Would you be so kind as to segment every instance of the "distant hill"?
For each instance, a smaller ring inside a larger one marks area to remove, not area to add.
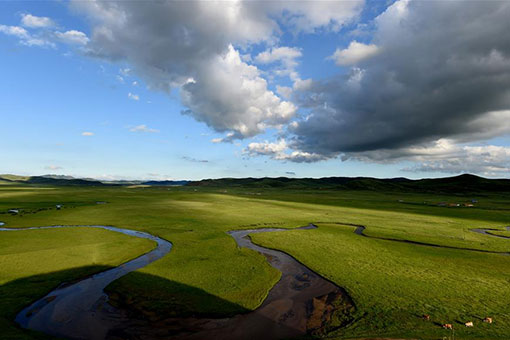
[[[39,185],[70,186],[118,186],[139,185],[162,186],[183,186],[213,188],[250,188],[254,189],[261,188],[300,189],[331,190],[355,190],[436,193],[456,194],[490,192],[510,193],[510,179],[490,179],[468,174],[443,178],[413,180],[401,177],[397,178],[383,179],[364,177],[342,177],[308,178],[292,178],[282,177],[272,178],[268,177],[260,178],[231,178],[209,179],[197,181],[175,180],[168,180],[160,181],[156,180],[140,181],[110,181],[102,182],[98,180],[86,178],[86,179],[60,175],[27,176],[5,175],[0,175],[0,184],[10,184],[19,183]]]
[[[160,186],[183,186],[188,184],[190,182],[185,180],[176,181],[168,180],[162,181],[158,181],[152,180],[154,181],[148,181],[140,183],[143,185]]]
[[[43,185],[68,186],[104,186],[108,185],[96,180],[84,179],[80,179],[74,178],[70,176],[46,175],[40,176],[27,176],[5,175],[0,175],[0,181],[4,182]]]
[[[510,192],[510,179],[489,179],[469,174],[459,175],[460,176],[434,179],[427,179],[413,180],[405,178],[399,178],[381,179],[365,177],[329,177],[316,179],[310,178],[288,178],[284,177],[272,178],[233,178],[211,179],[189,182],[187,186],[208,187],[230,187],[253,188],[278,188],[301,189],[325,189],[348,190],[393,191],[403,191],[430,192],[437,193],[439,192],[450,193],[483,192]]]
[[[52,174],[37,176],[20,176],[8,174],[0,175],[0,184],[9,184],[17,183],[41,185],[70,186],[121,186],[140,185],[163,186],[182,186],[187,185],[190,181],[180,180],[175,181],[171,180],[162,180],[164,181],[151,180],[147,181],[135,180],[101,181],[89,178],[77,178],[65,175],[56,175]]]

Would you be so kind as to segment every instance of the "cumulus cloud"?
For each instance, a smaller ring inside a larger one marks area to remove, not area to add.
[[[284,139],[281,139],[276,142],[251,142],[244,151],[244,153],[250,156],[269,156],[271,159],[289,161],[300,163],[310,163],[327,159],[322,155],[296,150],[292,151]]]
[[[278,63],[280,67],[272,71],[275,75],[280,76],[288,76],[292,79],[297,79],[300,77],[294,69],[299,65],[296,59],[302,56],[302,52],[299,48],[291,47],[275,47],[259,53],[255,58],[255,62],[262,64],[267,64]]]
[[[410,160],[410,151],[419,152],[411,147],[427,145],[441,139],[454,140],[456,144],[483,140],[510,133],[509,119],[510,99],[510,36],[502,32],[510,32],[510,3],[493,1],[446,2],[438,1],[407,1],[401,0],[396,2],[375,19],[373,41],[379,51],[350,71],[327,79],[314,80],[293,94],[297,104],[306,109],[306,115],[289,129],[293,148],[329,157],[362,155],[376,160],[381,155],[388,156],[387,149],[394,153],[405,153]]]
[[[292,88],[290,87],[277,85],[276,87],[276,91],[278,95],[285,99],[290,99],[292,95]]]
[[[267,81],[261,77],[259,70],[255,66],[249,65],[242,61],[238,52],[231,46],[226,54],[216,57],[214,61],[205,65],[197,73],[197,81],[190,81],[183,85],[181,91],[181,97],[183,104],[189,108],[185,113],[221,132],[230,132],[225,141],[250,137],[260,133],[268,126],[275,126],[285,123],[294,115],[296,108],[292,103],[283,101],[271,91],[267,89]],[[206,78],[208,81],[199,81]]]
[[[131,128],[130,129],[131,132],[152,133],[157,133],[161,132],[159,130],[147,127],[145,124],[142,124]]]
[[[334,60],[337,65],[345,66],[354,65],[377,54],[378,52],[378,47],[373,44],[366,44],[360,43],[356,41],[352,41],[346,49],[337,49],[334,53],[330,58]]]
[[[84,131],[86,132],[82,132],[81,135],[84,136],[92,136],[95,134],[92,132]]]
[[[12,26],[0,25],[0,32],[5,33],[3,34],[14,36],[22,39],[26,39],[29,35],[27,31],[22,27],[16,26]]]
[[[26,27],[35,28],[45,28],[54,26],[56,24],[50,18],[46,17],[42,17],[31,15],[33,14],[22,14],[21,17],[21,24]]]
[[[299,48],[285,47],[275,47],[277,48],[272,48],[265,51],[259,53],[255,58],[256,61],[260,63],[272,63],[278,61],[288,61],[288,60],[292,61],[297,58],[301,56],[302,54]]]
[[[414,172],[439,172],[455,174],[456,173],[476,173],[488,176],[496,176],[507,175],[510,170],[510,147],[491,145],[468,145],[448,139],[440,139],[433,142],[423,145],[404,148],[397,150],[385,149],[387,150],[370,151],[354,154],[350,154],[343,157],[356,160],[383,163],[394,162],[402,160],[412,161],[415,165],[404,168],[403,171]]]
[[[224,141],[250,137],[263,131],[267,128],[285,123],[295,112],[296,108],[292,103],[284,101],[267,88],[267,84],[258,68],[251,64],[250,58],[240,56],[239,49],[257,43],[273,45],[282,31],[280,27],[281,22],[299,32],[311,32],[317,30],[337,30],[358,16],[362,8],[363,0],[345,2],[276,1],[272,2],[244,1],[215,2],[211,1],[160,1],[146,2],[126,1],[120,2],[72,1],[74,8],[88,15],[93,26],[90,41],[87,45],[88,55],[104,59],[124,62],[132,67],[134,73],[141,77],[150,88],[170,92],[174,89],[180,89],[183,104],[189,108],[183,112],[206,124],[216,131],[231,134]]]
[[[89,41],[89,39],[86,34],[80,31],[74,30],[69,30],[65,32],[58,32],[58,31],[54,33],[55,37],[61,42],[68,44],[77,45],[86,45]]]
[[[363,7],[364,1],[274,1],[268,2],[262,1],[260,6],[272,7],[274,12],[278,13],[281,21],[298,32],[312,33],[322,29],[337,32],[344,26],[358,17]]]
[[[62,32],[49,29],[56,24],[48,17],[39,17],[29,14],[22,14],[21,21],[22,26],[12,26],[0,25],[0,33],[16,37],[19,39],[20,44],[28,46],[50,47],[55,48],[57,43],[61,43],[71,45],[78,45],[83,46],[88,43],[89,39],[85,33],[75,30],[70,30]],[[33,29],[29,32],[24,27],[27,27]]]
[[[48,38],[40,36],[35,36],[29,33],[25,28],[18,26],[12,26],[0,25],[0,33],[8,35],[13,36],[19,39],[19,43],[26,46],[52,47],[55,47],[55,45],[52,41],[48,40]]]

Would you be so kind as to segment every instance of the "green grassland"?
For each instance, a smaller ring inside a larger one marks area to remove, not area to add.
[[[2,339],[13,338],[30,338],[29,333],[22,331],[15,326],[13,321],[18,311],[37,299],[43,296],[63,282],[81,278],[120,264],[149,251],[155,247],[155,242],[100,229],[80,228],[52,229],[0,232],[0,327]]]
[[[129,274],[107,288],[111,294],[131,303],[142,312],[152,315],[227,315],[257,308],[281,274],[267,264],[264,256],[246,249],[239,249],[226,230],[272,226],[291,228],[317,222],[319,229],[255,235],[254,240],[261,244],[286,251],[319,273],[337,283],[351,294],[357,307],[354,323],[334,336],[347,338],[381,336],[391,336],[435,339],[450,335],[435,323],[452,322],[456,330],[456,339],[508,339],[510,335],[510,315],[505,306],[510,299],[510,257],[497,254],[434,247],[363,237],[353,233],[354,228],[334,223],[364,224],[368,236],[414,241],[452,247],[498,252],[510,252],[510,240],[469,232],[471,228],[495,228],[510,224],[509,199],[502,194],[453,195],[363,191],[260,188],[154,187],[55,187],[16,184],[0,185],[0,220],[12,227],[101,224],[145,231],[169,240],[175,246],[167,256],[140,270],[145,275]],[[21,272],[1,265],[0,276],[9,273],[11,281],[35,275],[34,268]],[[135,256],[141,251],[111,247],[106,253],[110,256]],[[441,207],[438,202],[465,203],[473,199],[480,201],[473,207]],[[10,241],[11,253],[23,253],[23,240]],[[493,325],[482,324],[479,319],[489,315],[496,319]],[[475,321],[475,328],[466,329],[457,322]],[[431,314],[432,322],[424,322],[419,318],[424,313]],[[22,210],[17,216],[5,212],[14,207]],[[6,284],[2,288],[16,293],[16,285]],[[157,277],[163,279],[139,281],[144,277]],[[6,233],[0,233],[0,243],[6,238]],[[55,209],[55,204],[64,204],[61,210]],[[104,200],[108,204],[95,204]]]
[[[253,238],[256,243],[286,251],[308,266],[313,268],[346,289],[357,304],[358,311],[355,323],[338,333],[342,335],[371,336],[375,335],[420,337],[427,335],[438,338],[449,334],[435,324],[452,323],[457,329],[457,338],[479,337],[484,339],[495,338],[508,339],[508,328],[484,324],[480,321],[486,316],[491,315],[502,324],[510,324],[510,313],[508,312],[510,268],[508,256],[475,253],[470,251],[446,249],[367,238],[354,234],[352,227],[330,224],[319,224],[319,229],[311,232],[297,231],[272,235],[254,233]],[[473,320],[477,326],[473,329],[465,328],[462,323]],[[420,319],[423,314],[431,314],[431,323]]]
[[[506,237],[510,238],[510,232],[509,230],[505,230],[501,229],[503,230],[491,230],[487,232],[490,234],[500,236]]]

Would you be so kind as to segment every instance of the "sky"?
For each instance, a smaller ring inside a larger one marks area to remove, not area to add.
[[[0,11],[0,172],[24,175],[58,174],[103,179],[195,179],[229,177],[309,177],[354,176],[423,178],[472,173],[487,177],[510,177],[510,22],[510,1],[362,1],[64,1],[1,1]]]

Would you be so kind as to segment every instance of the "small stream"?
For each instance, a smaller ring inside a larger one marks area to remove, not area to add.
[[[97,340],[108,339],[120,329],[131,338],[156,339],[262,339],[269,340],[296,337],[324,328],[335,311],[335,303],[340,300],[352,303],[346,292],[331,282],[323,278],[284,252],[265,248],[252,243],[249,234],[256,233],[297,230],[272,228],[232,231],[228,232],[240,247],[250,248],[264,255],[272,266],[281,271],[281,279],[272,287],[262,305],[252,312],[221,319],[170,318],[160,323],[143,320],[129,319],[127,311],[116,309],[108,303],[108,297],[103,290],[108,284],[132,271],[139,269],[159,259],[169,253],[172,247],[170,242],[144,232],[105,226],[81,226],[89,228],[99,228],[156,241],[157,248],[148,253],[126,263],[71,284],[63,285],[25,308],[17,315],[16,322],[25,328],[68,339],[88,339]],[[14,232],[22,230],[61,228],[75,228],[67,226],[53,226],[16,229],[0,228],[0,231]],[[311,224],[297,229],[314,229],[318,227]]]
[[[156,323],[145,320],[135,320],[129,317],[127,311],[114,308],[108,302],[108,297],[104,292],[104,288],[113,281],[131,272],[146,266],[168,254],[173,246],[170,242],[150,234],[138,231],[107,226],[56,226],[13,229],[0,227],[0,231],[13,232],[27,230],[62,228],[98,228],[156,241],[157,245],[155,249],[119,266],[94,275],[74,283],[62,285],[24,309],[18,314],[15,321],[23,327],[68,339],[84,339],[99,340],[108,339],[115,330],[122,329],[130,338],[195,340],[206,339],[212,340],[217,339],[261,339],[268,340],[297,337],[320,331],[326,327],[340,301],[349,308],[354,308],[354,304],[345,291],[330,281],[325,279],[302,264],[291,256],[281,251],[266,248],[255,244],[251,241],[250,234],[296,230],[316,229],[314,224],[294,229],[268,228],[228,231],[239,247],[249,248],[263,254],[271,265],[282,273],[280,280],[272,287],[262,305],[251,312],[221,319],[193,318],[170,318]],[[491,234],[495,229],[487,229],[475,228],[470,231],[496,237],[509,239],[509,236]],[[354,233],[364,237],[365,226],[351,225],[356,227]],[[510,231],[510,225],[505,229]]]
[[[168,318],[141,326],[136,324],[132,327],[128,326],[124,328],[124,334],[129,334],[135,339],[212,340],[266,340],[289,339],[310,334],[325,334],[332,330],[329,326],[329,322],[337,311],[339,305],[345,306],[347,311],[354,307],[351,299],[343,289],[309,269],[291,256],[281,251],[266,248],[253,243],[249,235],[256,233],[279,232],[288,232],[294,230],[304,230],[317,228],[314,224],[303,227],[291,229],[267,228],[229,231],[228,234],[233,237],[238,246],[256,251],[265,256],[269,264],[281,272],[281,278],[270,290],[267,296],[259,307],[252,311],[244,314],[239,314],[226,318],[180,318],[176,317]],[[351,320],[346,317],[347,323]]]
[[[475,229],[470,229],[470,231],[494,237],[509,239],[510,239],[510,236],[501,235],[497,235],[489,232],[492,231],[500,231],[499,229],[489,228],[473,228]],[[505,230],[510,231],[510,226],[507,226]]]
[[[132,271],[139,269],[161,258],[171,251],[172,244],[164,239],[143,232],[107,226],[52,226],[48,227],[37,227],[14,229],[0,227],[0,231],[15,232],[23,230],[34,230],[60,228],[76,228],[80,227],[104,229],[150,240],[157,242],[157,247],[151,251],[119,266],[91,276],[75,283],[61,286],[22,310],[16,317],[15,321],[23,327],[56,336],[71,339],[105,339],[110,329],[118,327],[126,321],[125,313],[117,310],[107,303],[108,298],[103,290],[108,284]]]

